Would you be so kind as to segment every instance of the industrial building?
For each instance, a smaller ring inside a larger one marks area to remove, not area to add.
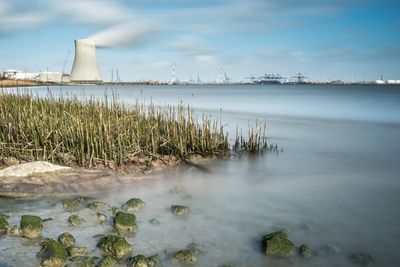
[[[82,39],[80,40],[75,40],[75,56],[73,66],[71,72],[70,79],[71,77],[71,82],[80,83],[97,83],[102,81],[96,58],[96,48],[95,43],[88,39]]]

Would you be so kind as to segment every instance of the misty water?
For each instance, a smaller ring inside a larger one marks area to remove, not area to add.
[[[400,87],[385,86],[231,86],[145,86],[107,88],[103,87],[51,87],[53,94],[96,96],[101,97],[114,90],[122,101],[133,104],[138,100],[159,105],[176,105],[182,102],[193,107],[198,116],[211,115],[222,122],[233,139],[237,125],[246,131],[248,125],[260,119],[267,122],[269,143],[277,144],[281,150],[254,157],[244,157],[203,162],[208,171],[188,166],[182,166],[157,174],[153,178],[129,184],[120,189],[98,194],[86,193],[113,206],[119,206],[131,197],[141,197],[148,205],[137,213],[139,228],[137,235],[126,238],[134,247],[134,254],[150,255],[166,251],[172,253],[194,242],[204,246],[207,252],[198,256],[198,266],[219,266],[223,264],[238,266],[355,266],[350,259],[351,253],[366,253],[373,257],[375,266],[398,266],[400,262],[400,207]],[[63,232],[69,231],[76,237],[78,246],[88,246],[92,255],[99,255],[94,235],[112,230],[111,225],[99,225],[94,212],[85,210],[75,213],[87,219],[83,225],[73,228],[68,226],[67,219],[70,213],[64,212],[58,199],[45,199],[34,201],[19,201],[2,199],[0,212],[10,215],[9,224],[18,224],[20,214],[33,214],[54,219],[45,224],[43,236],[55,238]],[[262,235],[285,228],[296,247],[304,243],[310,246],[314,255],[306,260],[297,255],[285,260],[265,256],[260,248]],[[0,266],[37,266],[35,255],[39,249],[39,243],[3,235],[0,239]],[[191,213],[186,218],[177,218],[168,210],[171,204],[182,204],[190,207]],[[183,186],[185,191],[176,195],[169,191],[176,186]],[[47,88],[35,88],[34,92],[43,95],[47,94]],[[151,218],[159,219],[160,225],[149,224]],[[173,264],[165,256],[163,264],[168,266]]]

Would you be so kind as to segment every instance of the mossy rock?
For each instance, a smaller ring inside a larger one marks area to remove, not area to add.
[[[373,264],[374,263],[374,259],[369,254],[361,253],[355,253],[350,256],[351,261],[355,264],[361,266],[369,266]]]
[[[294,252],[294,244],[289,240],[287,235],[285,232],[281,231],[277,231],[266,235],[263,237],[262,244],[263,249],[266,254],[270,256],[283,257],[287,257],[291,256]]]
[[[123,204],[121,208],[125,211],[132,212],[138,211],[139,210],[146,206],[146,203],[139,198],[133,198],[127,201],[127,202]]]
[[[114,235],[108,235],[101,239],[97,245],[97,246],[101,251],[102,256],[111,256],[115,258],[116,260],[120,260],[129,257],[129,256],[132,252],[132,247],[126,240],[126,239],[120,236]]]
[[[106,209],[108,206],[109,205],[103,202],[95,201],[93,202],[91,202],[87,204],[86,208],[88,208],[92,210],[96,210],[97,211]]]
[[[113,216],[115,216],[120,210],[120,209],[116,207],[112,207],[111,210]]]
[[[188,214],[189,212],[189,207],[181,205],[172,205],[171,208],[171,210],[175,215],[179,216],[183,216]]]
[[[115,229],[119,232],[129,233],[136,232],[138,228],[136,217],[134,214],[122,212],[119,212],[115,215],[114,220],[114,225]]]
[[[96,266],[97,267],[114,267],[118,265],[118,263],[116,259],[114,257],[110,256],[107,256],[103,258]]]
[[[74,237],[70,233],[66,232],[62,234],[58,237],[58,242],[64,246],[65,248],[69,248],[75,246],[76,241]]]
[[[72,215],[68,218],[68,222],[70,226],[77,226],[84,222],[84,220],[80,217],[77,215]]]
[[[156,255],[153,255],[149,257],[147,257],[147,262],[148,260],[149,267],[154,267],[161,266],[161,260],[158,254],[154,254]]]
[[[1,213],[0,212],[0,217],[5,218],[3,219],[8,219],[11,217],[5,214]]]
[[[203,245],[198,244],[194,242],[190,243],[187,247],[187,249],[189,249],[192,253],[197,254],[206,254],[207,252],[207,250],[205,246]]]
[[[130,267],[150,267],[150,265],[148,259],[144,256],[142,255],[138,255],[134,257],[129,259],[128,262],[127,266]]]
[[[73,259],[74,257],[87,256],[89,253],[89,251],[87,247],[77,247],[73,246],[73,247],[68,248],[68,253]]]
[[[68,258],[68,254],[66,249],[58,242],[52,239],[46,239],[41,242],[42,249],[38,252],[37,256],[40,262],[41,266],[52,267],[65,266],[65,262],[66,262]]]
[[[80,256],[72,259],[72,262],[67,266],[70,267],[94,267],[97,259],[98,259],[98,257],[84,256]]]
[[[10,236],[19,237],[23,235],[22,233],[22,229],[20,228],[16,225],[13,226],[8,228],[8,233]]]
[[[179,250],[173,257],[173,262],[177,264],[184,265],[193,265],[197,263],[197,258],[194,256],[190,250]]]
[[[311,250],[307,245],[303,244],[299,247],[299,252],[301,256],[306,258],[312,256],[312,254]]]
[[[77,211],[83,208],[85,203],[88,201],[88,198],[84,197],[76,197],[74,198],[66,199],[62,201],[63,207],[65,211],[70,211],[68,212]]]
[[[38,238],[41,236],[43,228],[43,224],[42,220],[39,216],[29,215],[22,215],[20,221],[20,227],[22,231],[22,235],[27,238],[32,239]]]
[[[6,234],[9,226],[9,224],[6,218],[2,216],[0,216],[0,235],[5,234]]]

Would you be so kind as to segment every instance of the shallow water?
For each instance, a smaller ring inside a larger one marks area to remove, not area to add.
[[[270,143],[277,143],[284,152],[267,154],[257,158],[245,157],[204,163],[209,172],[187,166],[171,169],[151,179],[128,185],[118,191],[103,193],[93,197],[118,207],[131,197],[140,197],[147,203],[147,207],[136,214],[139,220],[139,233],[127,239],[134,247],[134,253],[149,255],[165,251],[173,252],[195,242],[205,246],[208,253],[199,256],[198,266],[218,266],[227,262],[238,266],[355,266],[349,259],[349,254],[361,252],[370,254],[375,260],[374,266],[398,266],[400,262],[399,250],[400,230],[400,210],[398,206],[400,202],[400,87],[374,86],[235,86],[211,87],[186,86],[182,87],[129,87],[113,88],[124,101],[132,103],[138,99],[157,104],[178,104],[180,100],[192,106],[200,113],[212,113],[217,119],[220,115],[228,130],[234,131],[236,124],[244,129],[256,119],[267,119]],[[44,237],[55,237],[67,230],[77,237],[77,245],[89,247],[92,255],[99,255],[93,235],[111,230],[111,226],[96,223],[95,213],[84,210],[78,213],[88,221],[75,229],[67,226],[67,219],[70,214],[63,211],[58,200],[48,199],[34,202],[23,202],[0,200],[0,212],[10,214],[10,223],[17,224],[21,214],[34,214],[55,219],[45,224]],[[313,250],[315,255],[308,260],[295,256],[287,260],[264,257],[260,249],[260,238],[265,234],[284,227],[289,232],[289,238],[298,246],[306,242]],[[34,257],[39,248],[37,244],[18,238],[3,236],[0,240],[0,266],[35,266]],[[168,209],[173,204],[184,204],[190,207],[191,213],[184,219],[174,217]],[[85,87],[85,95],[104,96],[104,87]],[[175,186],[185,186],[185,193],[172,194],[168,191]],[[81,88],[64,88],[63,93],[81,94]],[[150,218],[157,218],[161,223],[158,227],[149,223]],[[37,88],[38,95],[46,94],[46,88]],[[329,244],[335,252],[323,250]],[[60,91],[58,87],[52,89],[54,94]],[[163,264],[171,265],[167,257]]]

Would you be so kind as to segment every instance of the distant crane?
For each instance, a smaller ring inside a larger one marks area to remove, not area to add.
[[[250,82],[251,83],[255,83],[257,79],[252,73],[250,76],[251,77],[247,77],[244,79],[248,79]]]
[[[305,83],[305,79],[309,78],[300,73],[299,72],[296,76],[292,76],[292,79],[295,79],[295,81],[298,85],[299,84]]]
[[[67,64],[70,52],[70,50],[67,50],[67,52],[63,65],[63,67],[61,75],[61,83],[63,83],[64,74],[65,72],[66,64]]]

